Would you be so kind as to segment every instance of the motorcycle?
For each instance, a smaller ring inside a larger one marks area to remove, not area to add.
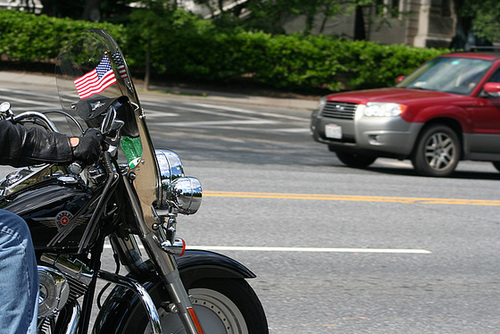
[[[123,54],[115,40],[105,30],[91,29],[81,34],[62,49],[56,61],[56,83],[62,110],[46,112],[29,111],[14,115],[8,102],[0,104],[2,118],[28,126],[37,126],[47,130],[79,135],[89,128],[97,128],[105,138],[103,151],[98,161],[89,167],[77,162],[70,165],[48,164],[19,169],[7,175],[0,183],[0,208],[11,211],[24,218],[30,229],[37,256],[40,287],[38,333],[86,333],[90,330],[91,316],[95,304],[101,306],[91,332],[96,333],[186,333],[195,334],[244,333],[268,334],[266,317],[259,299],[246,280],[256,277],[248,268],[227,256],[207,251],[186,249],[184,240],[176,236],[178,215],[193,215],[200,207],[202,196],[201,182],[196,178],[186,176],[180,157],[172,151],[154,148],[147,128],[146,119]],[[110,243],[116,265],[115,273],[101,269],[103,249]],[[98,279],[115,285],[111,291],[105,286],[96,297]],[[127,275],[120,274],[120,266],[126,267]]]

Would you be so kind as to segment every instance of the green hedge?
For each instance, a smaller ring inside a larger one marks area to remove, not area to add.
[[[177,11],[164,20],[153,19],[155,26],[141,26],[140,15],[127,26],[52,18],[43,15],[37,16],[20,12],[0,10],[0,54],[5,55],[10,59],[25,61],[49,61],[55,58],[62,45],[84,29],[95,27],[106,29],[118,40],[132,69],[138,71],[144,70],[146,39],[150,36],[152,71],[158,75],[173,76],[227,82],[237,78],[246,77],[276,88],[310,90],[319,89],[338,90],[382,87],[394,85],[397,76],[406,75],[423,62],[448,50],[426,49],[396,45],[384,45],[363,41],[350,41],[322,36],[318,37],[306,36],[300,34],[275,36],[260,32],[248,32],[241,30],[220,30],[207,21],[199,19],[194,15],[181,11]]]
[[[257,81],[275,87],[289,89],[316,89],[320,88],[336,91],[344,89],[353,89],[392,86],[398,76],[407,74],[426,61],[448,50],[426,49],[396,45],[384,45],[363,41],[352,41],[322,37],[305,36],[300,34],[274,36],[260,32],[255,33],[242,31],[230,33],[193,34],[191,29],[177,31],[163,48],[168,51],[163,56],[163,70],[165,74],[184,75],[207,80],[229,80],[240,76],[252,77]]]
[[[114,25],[107,23],[95,23],[84,21],[76,21],[68,19],[62,19],[54,18],[43,15],[35,15],[17,11],[4,10],[0,10],[0,54],[5,55],[10,59],[26,62],[41,61],[48,61],[56,58],[59,51],[65,43],[84,30],[91,28],[102,28],[107,30],[117,38],[119,42],[124,42],[125,31],[123,27],[119,25]]]

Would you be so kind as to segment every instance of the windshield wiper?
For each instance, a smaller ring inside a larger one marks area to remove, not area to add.
[[[409,89],[422,90],[432,90],[432,89],[420,87],[414,86],[408,86],[405,88]]]

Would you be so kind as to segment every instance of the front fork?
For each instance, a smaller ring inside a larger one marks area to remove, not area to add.
[[[187,334],[202,334],[204,333],[193,309],[192,304],[185,288],[181,280],[175,257],[175,255],[182,255],[178,252],[179,246],[178,240],[174,238],[175,234],[175,215],[169,215],[167,223],[163,223],[163,217],[158,216],[152,207],[157,223],[153,224],[153,229],[147,229],[142,214],[141,207],[129,182],[123,182],[131,200],[132,208],[139,222],[140,237],[144,245],[149,257],[154,264],[172,300],[172,305],[169,311],[173,311],[177,312],[184,327]],[[161,327],[155,332],[162,333]],[[131,249],[125,250],[121,248],[130,254]],[[182,251],[185,245],[182,242]],[[122,247],[127,245],[121,244]]]
[[[155,264],[155,267],[160,271],[162,280],[165,285],[172,300],[172,304],[169,311],[173,312],[177,312],[186,330],[186,333],[193,334],[203,334],[203,331],[194,311],[190,299],[184,286],[181,280],[180,275],[175,258],[175,254],[179,246],[171,244],[172,254],[165,247],[165,242],[158,240],[157,235],[150,232],[143,241],[145,244],[146,248],[150,250],[149,255],[151,259]]]

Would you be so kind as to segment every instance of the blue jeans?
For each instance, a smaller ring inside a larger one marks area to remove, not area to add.
[[[18,216],[5,210],[0,210],[0,333],[17,334],[36,333],[38,306],[38,295],[39,289],[37,264],[32,241],[29,229],[25,221]]]

